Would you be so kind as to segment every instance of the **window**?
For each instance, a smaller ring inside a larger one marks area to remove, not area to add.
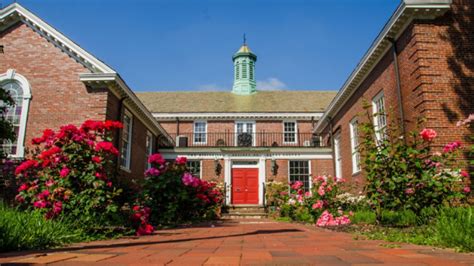
[[[358,121],[354,118],[350,123],[350,134],[351,142],[352,162],[352,173],[356,173],[360,171],[361,170],[360,165],[359,141],[358,130]]]
[[[123,115],[123,122],[122,120],[123,126],[121,140],[121,158],[120,162],[121,167],[128,170],[130,169],[131,153],[132,128],[133,118],[133,117],[129,111],[125,109],[125,111]]]
[[[206,144],[207,142],[207,122],[203,121],[198,121],[194,122],[194,143],[197,144]]]
[[[299,161],[289,161],[289,179],[290,183],[295,183],[293,182],[299,181],[303,182],[305,191],[310,191],[311,187],[310,186],[310,165],[309,161],[305,160],[301,160]]]
[[[284,143],[296,143],[297,141],[297,129],[296,122],[285,122],[283,123],[284,139]]]
[[[340,133],[336,133],[334,137],[334,145],[335,163],[335,177],[338,178],[342,178],[342,160],[340,142]]]
[[[19,74],[16,74],[13,69],[9,69],[6,73],[0,75],[0,85],[4,90],[8,92],[14,101],[14,105],[7,108],[4,118],[12,123],[16,139],[13,141],[8,141],[0,142],[0,151],[2,151],[10,157],[16,158],[20,158],[24,156],[24,144],[29,104],[29,101],[31,97],[29,84],[25,77]],[[2,105],[1,101],[0,105]]]
[[[236,63],[236,68],[235,72],[236,76],[236,79],[239,79],[239,62]]]
[[[197,177],[202,178],[201,175],[201,161],[199,160],[189,160],[186,165],[190,173]]]
[[[235,141],[236,146],[245,147],[254,146],[255,144],[255,127],[256,125],[254,121],[239,121],[235,123],[235,127],[236,137],[235,135],[236,143]]]
[[[374,128],[376,135],[377,140],[381,140],[385,138],[386,137],[385,132],[387,123],[386,121],[386,117],[384,100],[384,96],[383,91],[373,98],[372,102],[373,108],[374,124]]]
[[[151,165],[148,161],[148,159],[153,153],[153,144],[154,140],[153,135],[151,132],[147,132],[146,139],[146,169],[148,169],[152,166]]]

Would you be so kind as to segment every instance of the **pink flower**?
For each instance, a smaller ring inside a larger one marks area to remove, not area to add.
[[[347,225],[351,223],[351,222],[348,216],[344,215],[345,216],[335,217],[330,213],[329,213],[326,209],[318,219],[316,223],[316,225],[320,227],[331,226]]]
[[[19,202],[20,203],[24,203],[25,201],[25,199],[19,194],[15,196],[15,200]]]
[[[51,179],[49,181],[48,179],[45,183],[46,186],[49,187],[53,186],[55,183],[55,181]]]
[[[312,209],[322,209],[323,207],[323,202],[320,200],[317,201],[317,202],[312,205]]]
[[[20,186],[18,189],[18,192],[20,192],[28,189],[29,188],[28,184],[24,183],[21,185]]]
[[[305,197],[311,197],[311,192],[307,191],[306,193],[305,191]]]
[[[154,168],[149,168],[149,169],[145,171],[145,176],[159,176],[161,172],[158,169]]]
[[[420,133],[420,137],[421,136],[423,140],[430,142],[435,138],[436,138],[437,134],[435,130],[431,129],[424,128]]]
[[[187,172],[183,174],[182,181],[185,186],[198,187],[200,183],[200,179],[195,177],[191,174]]]
[[[63,167],[60,171],[60,177],[61,177],[63,178],[68,176],[70,172],[70,171],[67,167]]]
[[[460,175],[466,178],[468,178],[469,177],[469,173],[467,171],[463,170],[461,170]]]
[[[324,186],[321,185],[318,189],[318,193],[320,196],[324,196],[325,195],[325,191]]]
[[[297,181],[295,182],[291,185],[292,190],[293,189],[296,190],[300,189],[303,185],[303,182],[301,181]]]
[[[185,157],[180,157],[182,156],[176,158],[176,163],[180,165],[182,165],[186,164],[187,160],[187,158]]]
[[[58,201],[54,203],[53,206],[53,210],[54,214],[59,214],[62,210],[62,202],[60,201]]]
[[[471,190],[469,186],[465,186],[463,189],[463,192],[467,194],[470,193]]]
[[[157,153],[155,154],[153,154],[149,156],[148,161],[149,163],[153,163],[163,165],[165,163],[165,159],[163,158],[161,154]]]
[[[415,192],[413,188],[409,188],[405,189],[405,194],[410,195],[415,193],[413,192]]]
[[[461,147],[461,142],[459,141],[454,141],[454,142],[446,144],[444,148],[443,147],[443,152],[445,153],[452,152],[458,148]]]
[[[282,191],[281,193],[280,191],[280,196],[284,196],[288,195],[288,192],[286,191]]]
[[[98,164],[100,164],[102,162],[102,158],[98,156],[93,156],[91,159],[92,161]]]
[[[36,208],[46,208],[47,204],[44,200],[40,200],[35,202],[34,202],[33,206]]]
[[[106,183],[107,188],[108,187],[112,187],[112,181],[111,183],[110,181]]]

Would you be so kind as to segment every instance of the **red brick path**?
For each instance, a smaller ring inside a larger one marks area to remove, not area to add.
[[[299,225],[260,220],[256,221],[228,222],[219,225],[158,231],[152,236],[86,243],[41,253],[16,253],[0,254],[0,262],[5,264],[16,263],[23,265],[36,263],[52,265],[201,265],[347,265],[364,265],[383,264],[408,266],[413,265],[474,265],[474,254],[456,254],[454,251],[404,244],[396,248],[387,248],[382,241],[354,240],[352,235],[307,227]]]

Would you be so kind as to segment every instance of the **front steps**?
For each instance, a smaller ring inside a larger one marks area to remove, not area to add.
[[[230,205],[224,210],[221,216],[221,219],[260,219],[267,218],[267,215],[266,210],[263,206],[257,205]]]

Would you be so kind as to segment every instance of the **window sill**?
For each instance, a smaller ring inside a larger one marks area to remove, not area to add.
[[[352,173],[352,176],[355,176],[361,174],[362,171],[360,170],[357,171]]]
[[[123,172],[131,173],[131,169],[121,166],[120,165],[120,170],[125,171]]]

